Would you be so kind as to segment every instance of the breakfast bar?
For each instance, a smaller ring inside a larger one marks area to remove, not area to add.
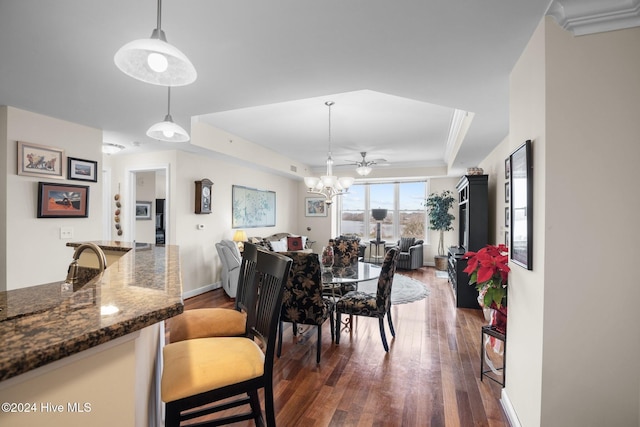
[[[31,287],[0,292],[0,401],[14,405],[0,412],[1,425],[53,425],[147,425],[155,416],[150,409],[157,405],[156,383],[159,363],[158,356],[164,334],[163,321],[182,312],[183,306],[178,246],[99,241],[94,243],[105,252],[107,263],[102,274],[85,274],[84,279],[72,286],[64,280],[67,270],[67,265],[60,265],[60,281]],[[100,272],[92,265],[91,258],[98,259],[89,251],[84,251],[79,260],[81,272]],[[70,243],[60,250],[69,250],[71,262],[74,251],[82,243]],[[48,412],[50,408],[62,410],[53,416]]]

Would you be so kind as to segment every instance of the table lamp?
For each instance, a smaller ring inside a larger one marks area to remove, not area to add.
[[[382,209],[378,208],[380,209],[372,209],[372,215],[375,220],[378,221],[377,223],[376,238],[376,242],[380,242],[381,240],[381,221],[382,221],[386,218],[387,214],[387,209]]]
[[[247,236],[245,231],[243,230],[236,230],[234,236],[233,235],[233,240],[237,245],[239,250],[242,251],[244,248],[244,242],[247,241]]]

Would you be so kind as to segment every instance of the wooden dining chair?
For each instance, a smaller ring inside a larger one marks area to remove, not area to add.
[[[258,394],[258,389],[264,389],[266,421],[266,426],[275,426],[275,414],[273,398],[273,364],[277,327],[284,286],[291,264],[291,259],[275,253],[258,250],[255,279],[259,287],[255,315],[255,325],[251,326],[248,337],[215,337],[184,340],[166,345],[163,349],[164,363],[161,382],[161,396],[166,405],[166,427],[177,427],[183,421],[199,418],[232,408],[249,405],[249,411],[216,419],[212,426],[253,419],[258,426],[265,426]]]
[[[383,347],[387,353],[389,350],[384,327],[384,318],[386,314],[391,335],[395,338],[395,332],[392,321],[390,312],[391,302],[391,294],[393,279],[396,269],[399,250],[396,246],[387,251],[381,268],[381,272],[378,280],[377,291],[375,295],[366,293],[359,291],[349,291],[336,302],[336,344],[339,344],[340,336],[341,313],[345,314],[372,317],[378,318]]]
[[[171,343],[189,339],[210,337],[237,336],[246,335],[248,331],[247,324],[252,325],[253,318],[247,321],[247,313],[256,313],[249,307],[255,307],[257,291],[255,276],[258,248],[254,245],[246,242],[242,257],[242,262],[240,268],[235,305],[234,309],[224,308],[207,308],[187,310],[169,320],[169,338]]]

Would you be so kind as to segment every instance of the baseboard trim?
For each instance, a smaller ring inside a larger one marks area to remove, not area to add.
[[[183,299],[190,298],[204,293],[221,287],[221,282],[216,282],[216,283],[208,285],[195,289],[187,291],[183,293]]]
[[[505,389],[503,388],[501,393],[501,397],[500,402],[503,409],[507,417],[510,427],[521,427],[521,423],[520,423],[512,404]]]

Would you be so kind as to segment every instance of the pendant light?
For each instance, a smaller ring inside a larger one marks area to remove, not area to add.
[[[147,39],[140,39],[127,43],[116,52],[114,59],[116,66],[124,73],[136,79],[152,84],[166,86],[183,86],[194,82],[197,77],[197,73],[193,65],[183,53],[173,45],[167,43],[165,35],[161,28],[161,0],[158,0],[157,13],[157,28],[153,30],[151,37]]]
[[[186,142],[190,140],[190,136],[182,127],[175,123],[174,123],[170,114],[170,94],[171,88],[169,85],[168,90],[168,110],[164,120],[153,125],[147,130],[146,134],[153,139],[170,142]]]
[[[319,177],[305,177],[304,182],[308,189],[307,192],[309,193],[321,195],[325,198],[325,203],[329,206],[332,202],[334,196],[343,194],[347,192],[348,188],[354,183],[354,177],[338,177],[334,175],[332,171],[333,161],[331,151],[331,107],[335,104],[332,101],[324,102],[329,108],[329,146],[328,155],[326,163],[326,175]]]

